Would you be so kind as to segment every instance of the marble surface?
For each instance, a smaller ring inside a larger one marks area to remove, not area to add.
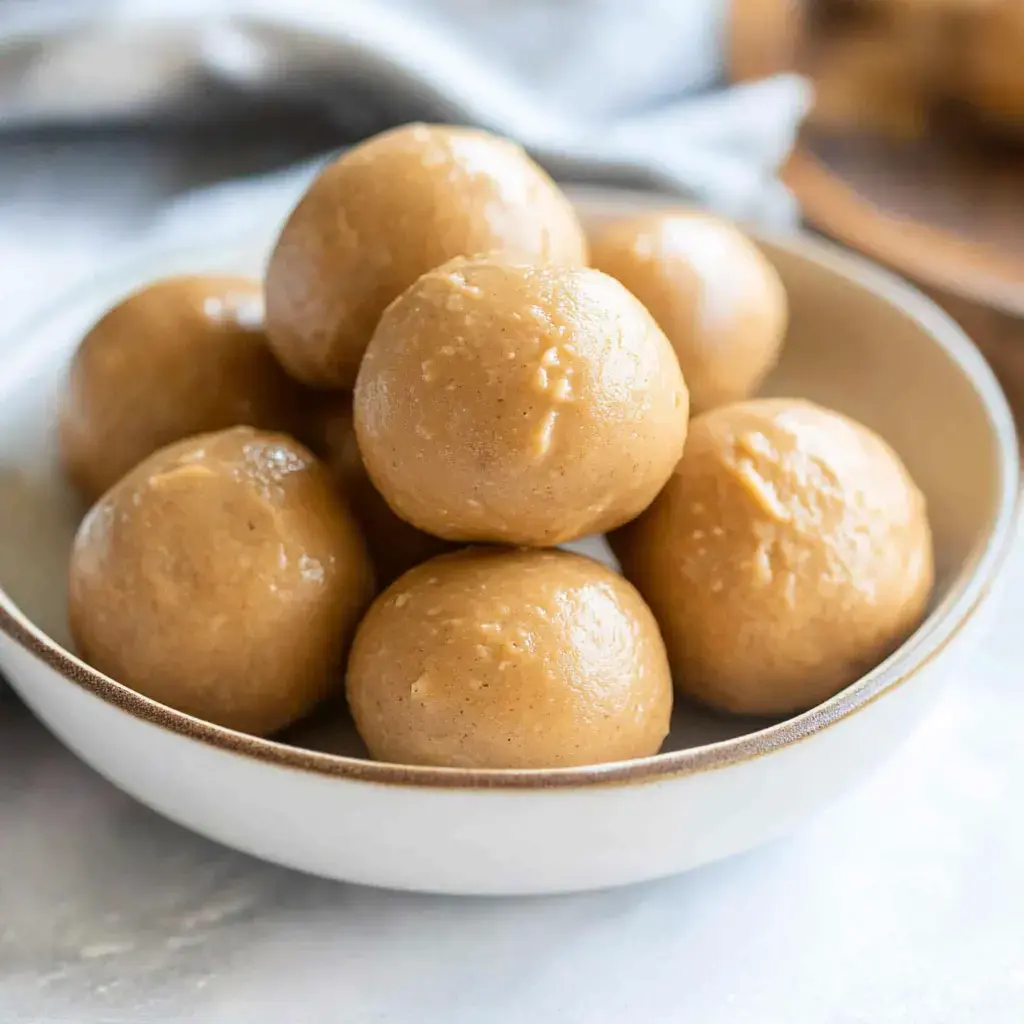
[[[685,1019],[708,1024],[1019,1024],[1024,998],[1024,823],[1018,810],[1024,779],[1024,694],[1017,611],[1024,594],[1024,544],[1018,543],[991,639],[916,734],[870,781],[796,834],[756,852],[674,879],[610,893],[509,901],[416,897],[348,887],[292,874],[215,846],[157,818],[75,761],[0,684],[0,1019],[6,1024],[178,1024],[319,1024],[327,1021],[468,1024],[674,1022]],[[0,149],[0,308],[5,325],[108,257],[110,248],[137,235],[167,197],[204,174],[222,174],[222,156],[176,162],[113,139],[72,149],[43,138]]]

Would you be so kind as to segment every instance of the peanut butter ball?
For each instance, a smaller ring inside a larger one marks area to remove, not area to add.
[[[616,527],[637,515],[657,495],[681,455],[688,419],[688,393],[672,348],[648,312],[622,285],[597,270],[550,265],[522,265],[489,256],[454,260],[424,275],[388,308],[368,348],[356,386],[354,408],[358,444],[371,479],[395,512],[421,529],[449,540],[549,546]]]
[[[573,207],[549,177],[515,143],[476,129],[412,124],[385,132],[353,148],[321,173],[286,222],[270,260],[266,278],[268,331],[279,359],[294,377],[313,385],[338,388],[352,387],[365,348],[385,307],[422,274],[452,257],[506,249],[537,260],[585,264],[587,243]]]
[[[60,413],[60,446],[66,473],[90,503],[153,451],[188,436],[242,424],[265,429],[292,430],[301,401],[299,386],[289,379],[270,352],[262,326],[263,306],[261,284],[248,278],[227,276],[188,276],[164,279],[134,293],[105,314],[83,339],[72,362]]]
[[[787,326],[788,308],[785,291],[777,272],[756,245],[731,224],[702,213],[661,212],[615,221],[600,226],[591,237],[592,265],[620,281],[647,307],[672,344],[687,382],[694,411],[698,412],[750,396],[776,361]]]
[[[341,393],[330,393],[314,412],[308,430],[310,447],[324,460],[343,497],[347,500],[367,542],[375,568],[378,584],[385,586],[409,569],[431,557],[453,550],[452,544],[417,529],[396,515],[370,481],[358,450],[353,423],[351,396]]]
[[[668,731],[672,705],[672,684],[664,646],[651,613],[634,589],[621,577],[592,560],[568,552],[495,549],[467,549],[427,561],[400,578],[374,603],[358,630],[349,661],[346,694],[359,732],[374,758],[399,763],[470,768],[542,768],[595,764],[656,754]]]
[[[373,596],[372,569],[362,537],[322,464],[291,438],[242,427],[180,441],[151,455],[104,495],[83,520],[74,543],[70,568],[69,616],[72,634],[81,656],[97,669],[146,696],[198,718],[255,735],[271,734],[299,718],[341,683],[342,666],[356,623]]]
[[[784,715],[810,708],[836,693],[889,655],[921,621],[933,583],[933,554],[924,498],[891,448],[863,425],[807,402],[772,398],[723,407],[694,418],[682,462],[652,507],[613,539],[625,573],[649,602],[662,630],[680,689],[710,706],[741,714]]]

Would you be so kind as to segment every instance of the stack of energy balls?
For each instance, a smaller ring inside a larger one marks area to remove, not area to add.
[[[674,688],[726,712],[786,715],[826,699],[889,653],[921,620],[932,583],[932,551],[923,498],[890,447],[863,426],[802,400],[748,400],[775,361],[787,326],[786,294],[772,266],[739,230],[703,214],[668,211],[600,225],[588,241],[571,203],[518,146],[478,130],[410,125],[374,137],[326,168],[280,231],[263,283],[232,277],[177,278],[151,284],[108,312],[83,340],[71,367],[59,428],[67,475],[92,505],[76,536],[70,566],[70,621],[77,648],[90,664],[150,698],[223,726],[265,736],[280,731],[344,686],[357,729],[373,757],[394,762],[458,767],[535,768],[591,764],[653,755],[668,735]],[[557,545],[607,533],[625,575]]]

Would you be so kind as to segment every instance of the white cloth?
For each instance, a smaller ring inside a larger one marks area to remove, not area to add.
[[[227,126],[251,117],[269,103],[321,113],[336,127],[338,143],[350,142],[387,125],[416,118],[479,124],[522,141],[557,177],[657,187],[680,193],[734,218],[778,226],[792,223],[796,208],[775,175],[809,101],[805,82],[792,74],[734,88],[722,88],[726,0],[426,0],[132,0],[36,0],[0,11],[0,128],[110,124],[139,128],[214,120]],[[255,193],[219,193],[202,207],[204,223],[258,200],[288,205],[311,170],[255,183]]]

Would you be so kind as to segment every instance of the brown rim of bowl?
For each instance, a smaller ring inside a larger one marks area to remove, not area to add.
[[[980,353],[953,320],[921,293],[890,273],[834,246],[805,236],[788,239],[771,238],[772,245],[805,255],[810,251],[818,263],[885,298],[922,326],[967,376],[985,407],[1001,457],[1000,486],[990,532],[977,545],[950,591],[909,639],[880,665],[830,699],[800,715],[732,739],[629,761],[587,767],[520,770],[442,768],[399,765],[309,750],[236,732],[192,717],[151,700],[86,665],[34,626],[0,588],[0,632],[68,681],[141,720],[220,749],[292,769],[380,784],[448,789],[544,789],[645,782],[722,768],[788,747],[842,721],[910,679],[945,649],[972,617],[988,595],[1008,555],[1015,531],[1020,475],[1014,420],[997,382]],[[587,189],[591,203],[614,197],[621,205],[656,206],[650,195]],[[242,250],[246,241],[226,242],[223,250]],[[96,280],[78,293],[90,293],[99,286]],[[672,202],[660,196],[662,206]]]

